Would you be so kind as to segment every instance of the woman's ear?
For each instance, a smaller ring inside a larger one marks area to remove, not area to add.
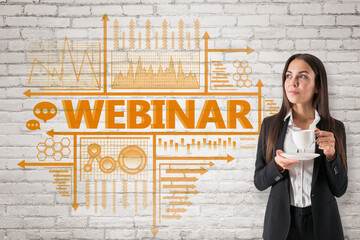
[[[319,89],[317,87],[315,90],[316,95],[317,94],[319,93]]]

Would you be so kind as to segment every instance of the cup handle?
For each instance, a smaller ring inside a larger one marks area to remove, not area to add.
[[[316,142],[318,138],[315,132],[314,137],[314,139],[311,145],[315,143],[316,143]]]

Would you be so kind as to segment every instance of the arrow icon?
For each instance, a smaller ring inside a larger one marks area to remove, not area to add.
[[[162,215],[162,218],[175,218],[180,219],[181,217],[182,216],[178,215],[174,214],[176,215]]]
[[[210,39],[210,37],[208,33],[206,31],[202,38],[203,39],[205,40],[205,91],[207,94],[208,90],[208,39]]]
[[[190,198],[187,196],[166,196],[162,198],[165,199],[183,199],[187,200]]]
[[[196,186],[194,184],[190,185],[175,185],[171,184],[173,185],[164,185],[161,187],[166,188],[195,188]]]
[[[208,52],[246,52],[247,54],[248,55],[252,53],[253,51],[254,53],[254,50],[248,46],[247,47],[246,49],[208,49]]]
[[[235,158],[227,154],[227,156],[225,157],[156,157],[157,160],[227,160],[227,164],[228,163],[235,159]]]
[[[23,93],[23,94],[28,97],[31,98],[31,90],[30,89],[26,91]]]
[[[26,163],[25,160],[24,160],[19,163],[18,162],[18,166],[19,166],[23,168],[25,168],[27,166],[42,166],[49,167],[47,166],[51,167],[56,166],[54,167],[65,166],[74,166],[74,164],[72,163]]]
[[[196,181],[199,179],[195,177],[163,177],[159,179],[162,181]]]
[[[201,167],[200,169],[166,169],[166,173],[200,173],[202,175],[206,173],[207,172],[209,172],[206,169]]]
[[[170,191],[170,194],[197,194],[200,192],[196,190],[194,191]]]
[[[79,205],[78,203],[74,203],[73,202],[72,206],[75,211],[76,211]],[[75,200],[73,201],[75,202]]]
[[[104,43],[104,74],[104,93],[108,92],[107,91],[107,23],[109,20],[109,19],[106,14],[104,14],[102,19],[100,20],[103,21],[103,31]]]
[[[264,87],[264,86],[261,80],[259,78],[259,80],[256,85],[258,88],[258,130],[260,133],[262,118],[261,113],[262,115],[262,110],[261,97],[262,87]]]
[[[168,166],[173,165],[209,165],[211,167],[215,165],[213,162],[208,162],[210,163],[162,163],[159,165],[170,165]]]
[[[52,137],[54,137],[54,129],[51,130],[46,133],[46,134]]]
[[[175,208],[173,209],[167,209],[164,211],[169,212],[175,212],[175,213],[179,212],[183,212],[187,211],[187,209],[181,208]]]
[[[169,205],[188,205],[188,206],[192,204],[191,202],[187,201],[183,202],[169,202]]]

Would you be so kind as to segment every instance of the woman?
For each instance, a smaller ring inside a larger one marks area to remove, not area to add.
[[[261,191],[271,187],[265,215],[263,238],[267,240],[275,240],[296,239],[337,240],[344,239],[342,226],[337,204],[334,196],[339,197],[345,193],[348,184],[346,154],[346,140],[344,124],[330,116],[328,102],[327,76],[323,63],[315,56],[308,54],[297,54],[290,57],[286,62],[282,76],[283,99],[280,111],[275,115],[264,119],[261,128],[258,145],[255,168],[254,183],[257,189]],[[321,154],[313,160],[301,161],[283,157],[280,153],[296,153],[296,147],[291,137],[291,132],[308,129],[314,130],[318,140],[309,148],[304,151]]]

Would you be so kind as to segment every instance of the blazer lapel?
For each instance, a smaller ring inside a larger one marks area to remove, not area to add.
[[[284,122],[282,128],[282,129],[278,138],[276,142],[275,149],[275,151],[279,149],[283,150],[284,148],[284,141],[286,133],[286,132],[290,118],[289,116]]]
[[[318,148],[318,144],[315,143],[315,153],[321,154],[320,155],[320,156],[314,159],[313,175],[312,178],[312,189],[314,186],[314,184],[317,178],[319,171],[321,163],[322,155],[323,155],[323,151],[322,151]],[[321,121],[323,120],[321,120],[317,123],[316,127],[319,128],[321,125]]]

